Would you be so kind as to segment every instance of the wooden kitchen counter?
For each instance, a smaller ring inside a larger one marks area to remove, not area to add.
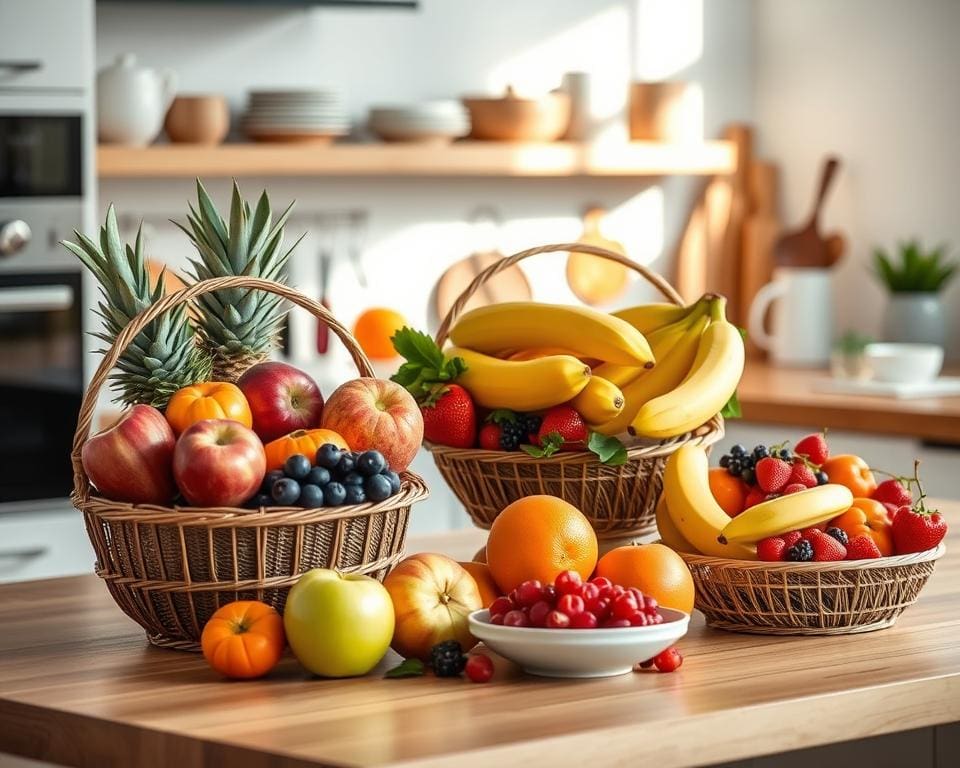
[[[174,766],[229,765],[233,768],[350,765],[456,766],[569,765],[638,765],[650,758],[662,767],[723,761],[951,722],[960,719],[960,502],[939,505],[956,530],[920,599],[891,629],[863,635],[818,638],[749,636],[709,630],[698,613],[680,646],[686,662],[676,674],[645,673],[588,681],[549,680],[524,675],[500,660],[495,681],[485,685],[429,677],[386,681],[377,673],[361,679],[330,681],[309,678],[291,657],[263,681],[230,682],[219,679],[198,655],[154,648],[146,643],[142,631],[118,610],[97,578],[90,576],[4,585],[0,595],[0,751],[77,766]],[[477,548],[480,532],[412,539],[408,550],[441,550],[461,559]]]
[[[817,427],[904,436],[960,445],[960,396],[901,399],[882,397],[833,394],[814,391],[816,380],[830,378],[827,370],[801,369],[775,367],[763,361],[749,360],[737,392],[746,422]]]

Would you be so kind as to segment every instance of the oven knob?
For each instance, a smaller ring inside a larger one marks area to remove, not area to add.
[[[0,256],[11,256],[15,254],[28,244],[30,240],[32,232],[28,224],[24,221],[19,219],[6,222],[0,224]]]

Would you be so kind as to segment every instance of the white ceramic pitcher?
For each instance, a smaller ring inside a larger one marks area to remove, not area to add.
[[[157,136],[162,128],[165,116],[176,92],[176,78],[174,73],[168,70],[159,73],[152,69],[137,66],[136,58],[131,52],[119,55],[114,64],[101,70],[97,76],[97,114],[99,139],[104,142],[141,146],[151,143]]]
[[[751,340],[769,353],[774,363],[787,366],[822,366],[829,362],[832,340],[833,320],[830,270],[814,268],[780,267],[774,270],[773,281],[759,290],[749,310],[748,329]],[[767,332],[765,325],[766,313],[772,304],[771,332]]]

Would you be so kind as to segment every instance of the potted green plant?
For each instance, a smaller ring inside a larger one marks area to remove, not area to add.
[[[957,264],[946,259],[947,246],[942,244],[928,251],[924,249],[918,239],[898,243],[897,258],[881,248],[874,249],[874,262],[876,274],[891,293],[884,324],[884,336],[887,341],[928,343],[945,346],[945,319],[939,293],[956,272]]]

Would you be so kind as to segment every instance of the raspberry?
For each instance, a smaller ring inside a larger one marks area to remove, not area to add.
[[[818,481],[814,470],[805,464],[798,462],[793,465],[788,481],[785,485],[800,484],[808,488],[812,488],[818,486]]]
[[[881,553],[873,539],[866,535],[861,535],[852,539],[847,546],[847,560],[872,559],[881,557]]]
[[[791,474],[791,467],[785,462],[776,458],[767,457],[762,459],[756,464],[755,471],[757,485],[768,494],[780,491],[787,484]]]
[[[813,553],[813,560],[817,562],[827,562],[844,560],[847,555],[847,550],[838,540],[819,531],[815,532],[811,531],[806,540],[810,542]]]
[[[764,561],[778,562],[784,560],[784,556],[787,548],[785,541],[779,537],[769,537],[762,540],[757,543],[757,555],[759,560]]]
[[[805,456],[809,462],[818,466],[824,464],[829,457],[829,450],[825,439],[825,435],[821,433],[814,433],[804,437],[794,446],[794,452],[796,455]]]

